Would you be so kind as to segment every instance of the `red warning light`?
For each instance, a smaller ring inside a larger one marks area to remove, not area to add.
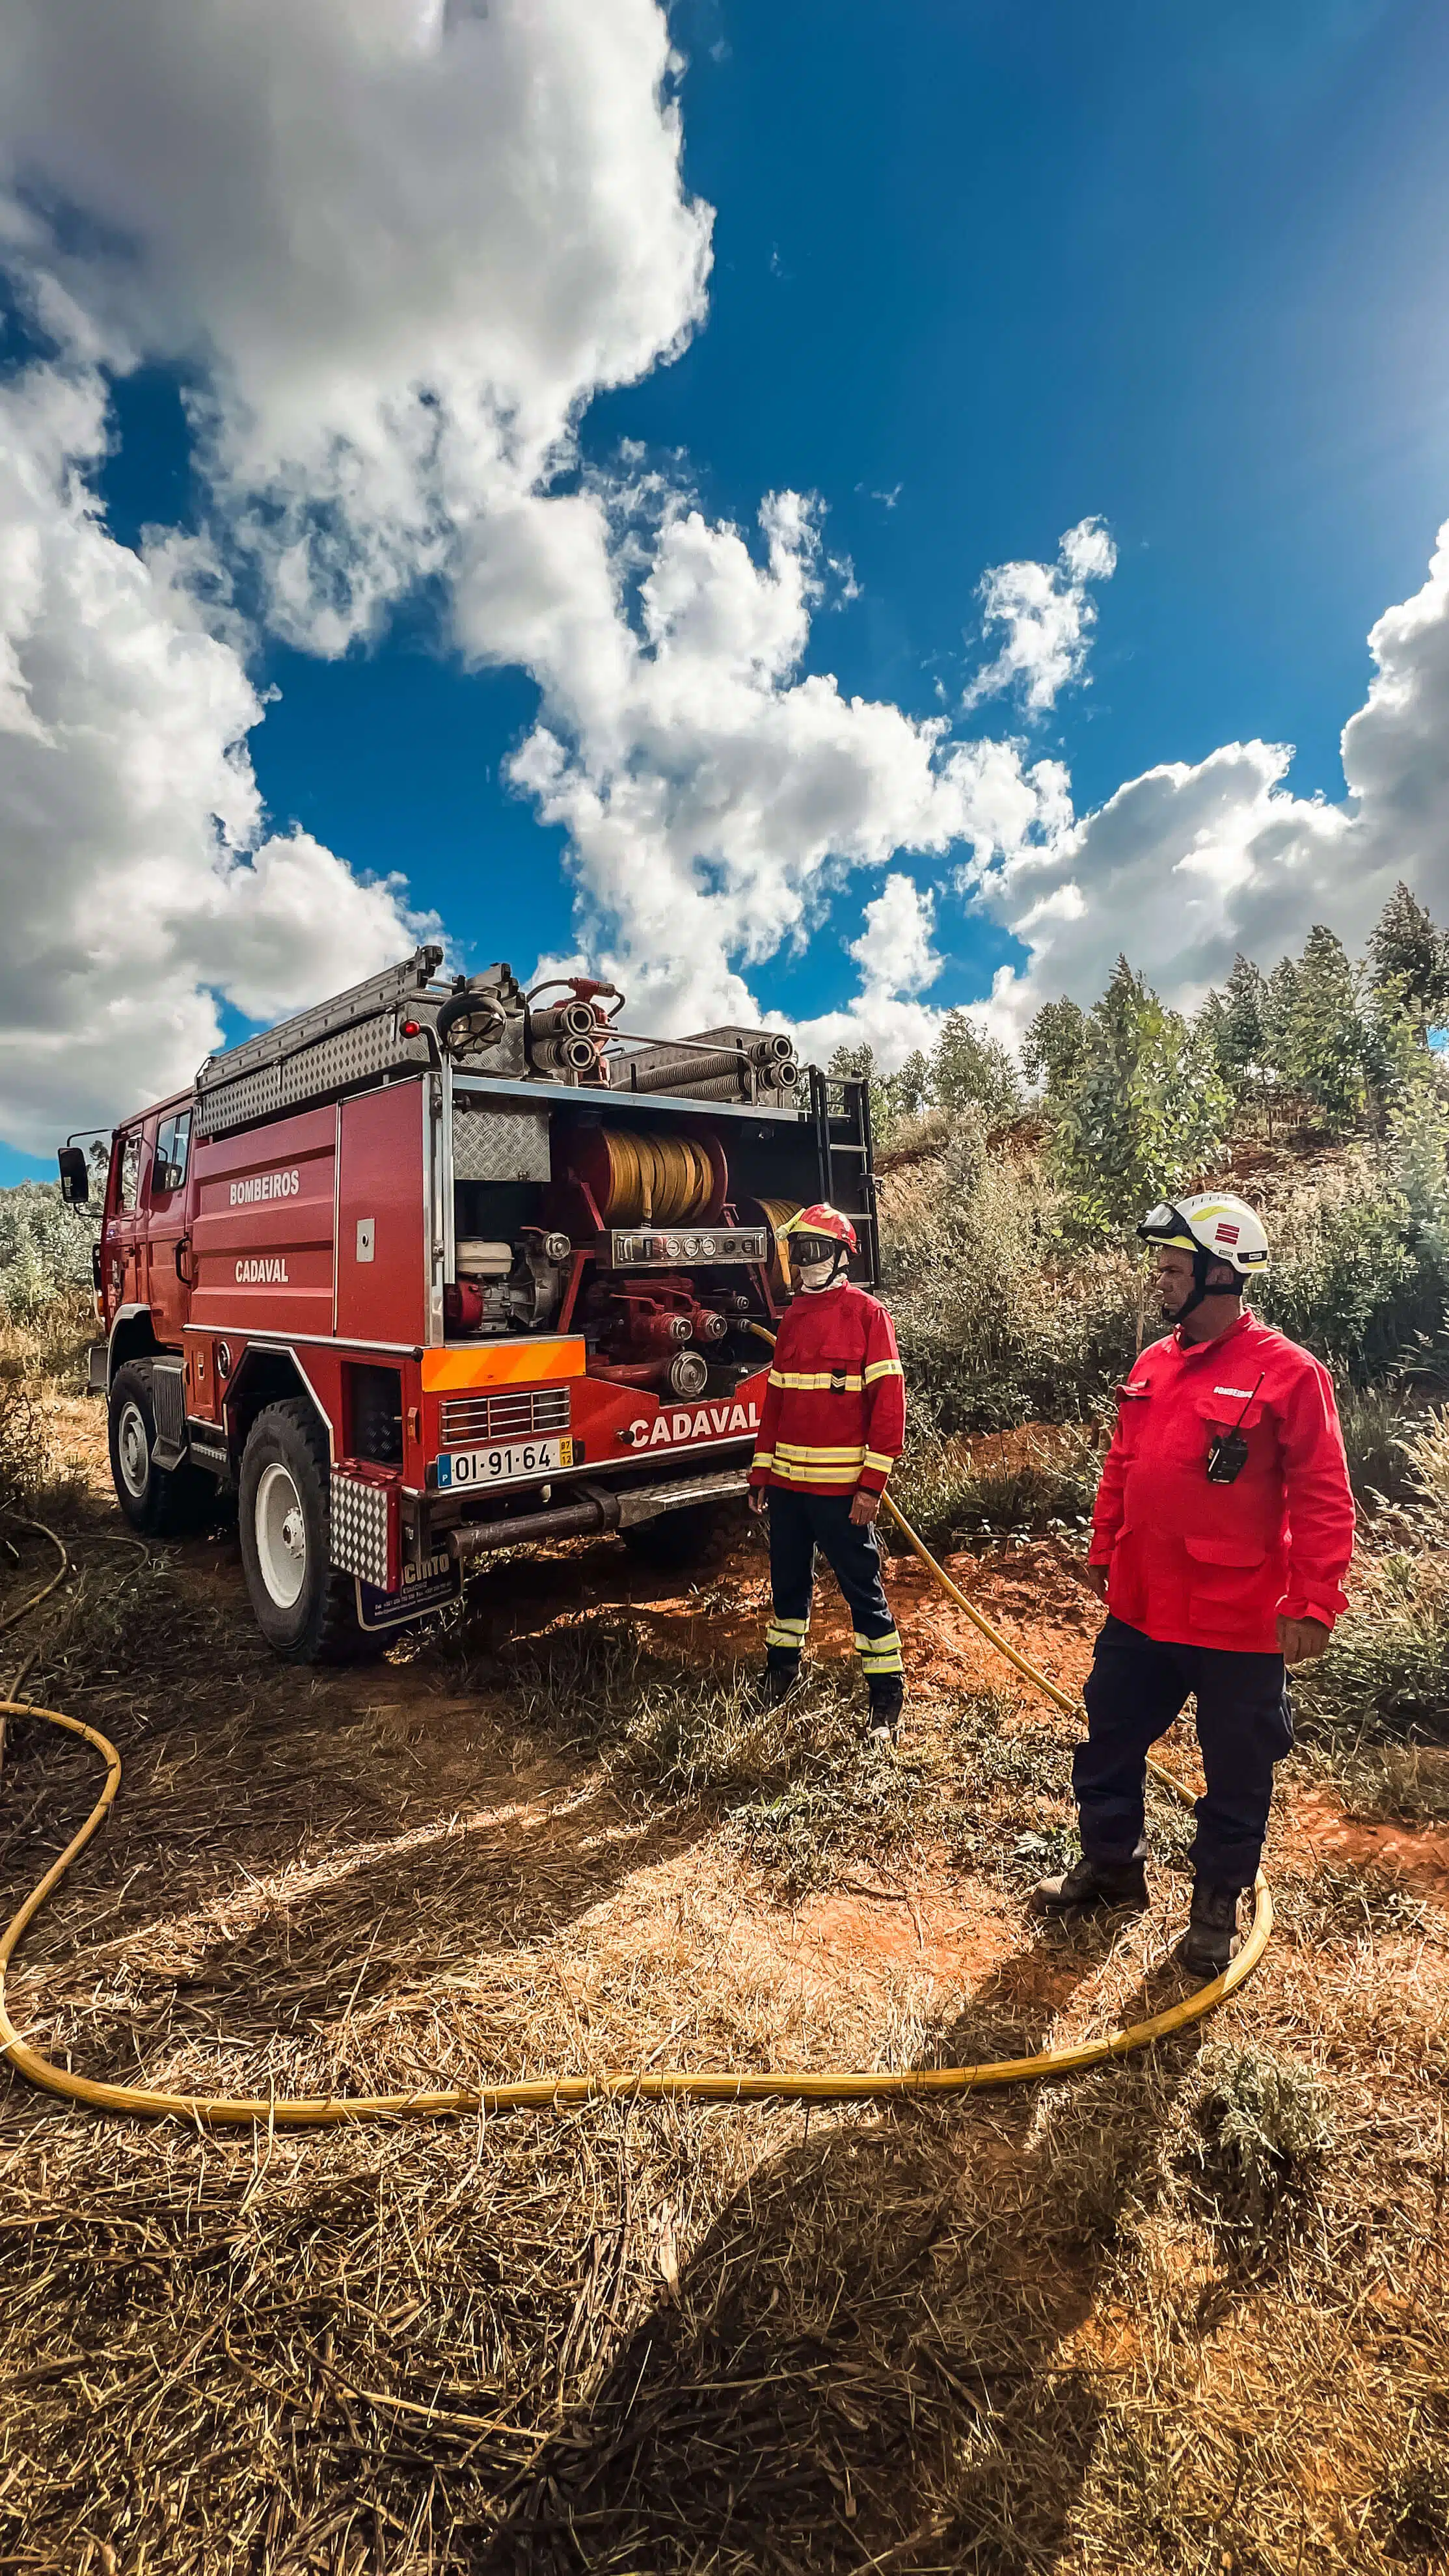
[[[414,1020],[409,1019],[402,1022],[401,1027],[401,1034],[408,1039],[416,1038],[421,1032],[421,1024]]]

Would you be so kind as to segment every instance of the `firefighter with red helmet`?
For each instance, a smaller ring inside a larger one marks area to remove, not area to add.
[[[1195,1972],[1221,1973],[1236,1949],[1240,1895],[1254,1884],[1270,1809],[1274,1769],[1294,1740],[1284,1669],[1322,1653],[1346,1600],[1344,1581],[1354,1542],[1354,1508],[1331,1379],[1319,1361],[1242,1306],[1245,1285],[1268,1268],[1269,1242],[1257,1214],[1237,1196],[1210,1191],[1155,1206],[1137,1230],[1156,1253],[1158,1297],[1171,1333],[1143,1351],[1119,1391],[1119,1416],[1098,1492],[1086,1579],[1108,1608],[1084,1694],[1089,1729],[1073,1760],[1083,1859],[1033,1891],[1038,1911],[1145,1904],[1144,1771],[1147,1752],[1193,1696],[1206,1788],[1197,1803],[1192,1910],[1181,1956]]]
[[[821,1202],[803,1209],[781,1231],[796,1292],[779,1328],[749,1482],[752,1511],[768,1511],[773,1615],[767,1633],[765,1697],[771,1703],[781,1700],[799,1676],[810,1614],[817,1549],[826,1557],[849,1607],[869,1700],[868,1732],[878,1741],[889,1741],[899,1722],[903,1701],[902,1649],[883,1588],[875,1523],[882,1494],[905,1437],[903,1376],[891,1319],[878,1300],[848,1280],[847,1264],[858,1243],[849,1219]]]

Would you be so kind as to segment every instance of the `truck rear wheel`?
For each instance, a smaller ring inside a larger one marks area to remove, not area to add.
[[[114,1487],[119,1506],[132,1527],[149,1536],[176,1536],[203,1526],[217,1503],[216,1480],[188,1463],[170,1471],[155,1464],[156,1426],[147,1369],[132,1363],[121,1366],[111,1385],[108,1409],[109,1453]]]
[[[290,1662],[348,1661],[381,1651],[382,1641],[371,1640],[357,1622],[354,1579],[332,1566],[330,1544],[330,1465],[325,1437],[310,1406],[299,1398],[268,1405],[253,1422],[243,1453],[239,1493],[240,1540],[249,1596],[261,1632],[276,1655]]]

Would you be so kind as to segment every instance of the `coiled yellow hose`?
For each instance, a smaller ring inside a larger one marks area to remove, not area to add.
[[[605,1128],[602,1139],[608,1166],[607,1194],[601,1210],[607,1223],[622,1225],[648,1224],[673,1225],[700,1215],[708,1205],[714,1188],[714,1174],[709,1155],[701,1144],[687,1136],[658,1132]]]
[[[115,1800],[121,1780],[120,1753],[105,1735],[66,1714],[9,1699],[0,1703],[0,1714],[39,1719],[90,1743],[106,1763],[106,1781],[86,1821],[13,1916],[0,1939],[0,2052],[37,2088],[83,2106],[129,2117],[172,2117],[209,2128],[266,2125],[290,2128],[329,2127],[370,2120],[476,2116],[516,2109],[560,2110],[603,2098],[646,2100],[690,2098],[732,2103],[768,2099],[808,2103],[952,2096],[1075,2072],[1130,2054],[1207,2016],[1241,1985],[1259,1963],[1271,1934],[1274,1913],[1266,1879],[1258,1873],[1252,1927],[1226,1972],[1164,2012],[1100,2038],[1019,2058],[958,2067],[844,2071],[618,2070],[589,2075],[557,2075],[473,2088],[371,2095],[300,2097],[201,2095],[95,2081],[61,2067],[25,2043],[11,2021],[5,1998],[5,1971],[19,1941],[71,1864],[96,1834]],[[888,1497],[885,1508],[943,1589],[1023,1676],[1059,1707],[1071,1712],[1077,1703],[1021,1656],[954,1584]],[[63,1540],[46,1529],[62,1560],[53,1579],[5,1619],[0,1627],[12,1625],[52,1593],[70,1567]],[[1149,1764],[1154,1776],[1187,1806],[1194,1803],[1192,1791],[1160,1765]]]

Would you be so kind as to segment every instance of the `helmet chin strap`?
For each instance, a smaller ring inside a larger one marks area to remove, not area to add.
[[[1178,1324],[1199,1307],[1207,1297],[1223,1295],[1241,1295],[1243,1282],[1235,1276],[1228,1282],[1208,1283],[1207,1272],[1214,1257],[1199,1248],[1193,1253],[1193,1292],[1178,1311],[1175,1320]]]

